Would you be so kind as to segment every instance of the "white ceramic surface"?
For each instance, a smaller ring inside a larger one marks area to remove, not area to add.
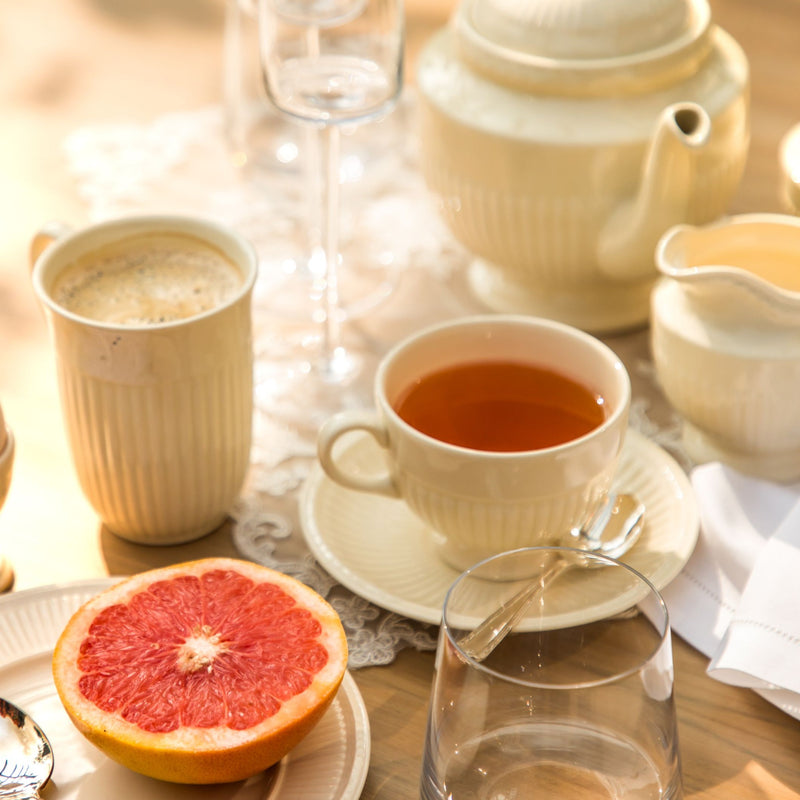
[[[784,197],[788,211],[800,215],[800,124],[795,124],[784,136],[780,144],[779,151]]]
[[[368,773],[371,734],[366,709],[353,677],[347,672],[338,694],[323,718],[307,737],[275,767],[244,782],[206,786],[187,786],[161,782],[135,773],[109,760],[75,729],[59,702],[49,669],[54,645],[69,617],[83,603],[112,584],[116,579],[99,579],[27,590],[0,598],[0,695],[16,703],[33,716],[49,737],[54,749],[55,767],[52,780],[43,794],[50,800],[103,800],[110,797],[134,800],[358,800]]]
[[[417,77],[421,100],[420,117],[423,174],[452,233],[476,258],[469,275],[473,293],[493,310],[549,316],[596,333],[634,327],[648,321],[648,294],[657,276],[651,255],[661,233],[679,222],[707,222],[723,213],[744,169],[749,142],[749,70],[746,56],[736,42],[712,22],[706,0],[655,0],[639,3],[584,0],[567,4],[553,0],[461,0],[450,25],[430,38],[419,58]]]
[[[404,499],[410,509],[429,524],[442,558],[461,570],[497,552],[525,546],[552,544],[587,518],[611,484],[626,433],[631,389],[626,369],[615,353],[600,341],[576,329],[547,320],[501,315],[463,318],[426,329],[401,342],[381,360],[375,379],[375,411],[345,411],[332,417],[321,428],[318,439],[320,461],[327,474],[346,487]],[[496,359],[527,362],[568,377],[604,400],[605,421],[583,436],[555,446],[532,451],[496,452],[458,447],[422,434],[404,421],[393,408],[397,397],[420,377],[453,364]],[[354,430],[366,430],[384,450],[386,459],[384,468],[349,470],[340,467],[337,442]]]
[[[2,508],[10,486],[14,460],[15,446],[15,440],[10,427],[6,425],[2,410],[0,407],[0,508]]]
[[[318,465],[305,484],[300,501],[300,516],[304,536],[315,558],[337,580],[352,591],[383,608],[425,623],[439,624],[444,595],[459,573],[440,558],[427,528],[401,501],[346,489],[329,479]],[[621,559],[642,573],[661,589],[675,577],[691,555],[698,535],[699,525],[695,498],[685,473],[666,452],[633,430],[629,429],[614,484],[620,490],[634,493],[647,507],[646,525],[640,541]],[[372,469],[382,458],[370,438],[363,434],[353,436],[341,456],[343,462],[357,468]]]
[[[0,510],[2,508],[10,487],[14,461],[15,447],[15,440],[10,427],[6,425],[3,414],[2,407],[0,407]],[[13,584],[14,576],[13,568],[6,557],[0,552],[0,592],[6,591]]]
[[[249,466],[253,399],[253,359],[251,325],[251,295],[258,265],[254,249],[237,234],[213,222],[193,218],[155,215],[113,220],[60,236],[35,262],[32,277],[34,288],[47,316],[55,348],[62,408],[74,463],[84,493],[105,524],[121,537],[143,544],[173,544],[193,540],[221,525],[241,489]],[[127,235],[168,231],[192,235],[221,249],[242,272],[242,288],[229,302],[195,317],[157,325],[129,326],[101,323],[75,316],[52,301],[49,292],[57,273],[73,258]]]
[[[655,254],[663,278],[652,294],[651,348],[659,382],[670,403],[684,418],[684,446],[697,463],[720,460],[746,473],[773,480],[790,481],[800,478],[800,405],[795,401],[800,393],[800,218],[775,214],[750,214],[730,217],[700,228],[680,226],[663,236]]]

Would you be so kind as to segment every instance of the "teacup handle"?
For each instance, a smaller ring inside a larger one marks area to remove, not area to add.
[[[337,414],[327,420],[322,426],[318,435],[318,455],[323,469],[330,478],[346,488],[383,495],[395,498],[401,496],[390,472],[370,476],[346,471],[339,466],[334,455],[334,447],[339,438],[348,432],[362,430],[371,435],[382,449],[388,449],[388,433],[376,413],[365,411],[345,411]]]
[[[29,252],[29,267],[32,271],[36,263],[45,250],[53,243],[57,240],[71,233],[73,229],[68,225],[64,223],[56,221],[51,221],[43,225],[34,235],[31,241]]]

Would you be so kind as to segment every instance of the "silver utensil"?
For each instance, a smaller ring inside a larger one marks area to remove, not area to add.
[[[39,791],[49,780],[54,764],[51,744],[43,731],[29,715],[7,700],[0,698],[0,797],[4,800],[33,800],[40,797]]]
[[[571,546],[587,552],[618,558],[629,550],[639,538],[644,527],[644,506],[633,495],[611,493],[584,525],[571,531]],[[509,633],[517,623],[533,598],[562,573],[572,563],[561,557],[548,570],[524,587],[479,624],[458,642],[460,649],[468,656],[477,661],[485,659]]]

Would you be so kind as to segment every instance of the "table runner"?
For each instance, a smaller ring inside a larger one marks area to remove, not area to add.
[[[402,648],[435,649],[437,629],[374,606],[334,581],[311,556],[303,539],[297,516],[297,493],[316,461],[316,419],[311,412],[287,423],[281,406],[263,388],[283,356],[287,340],[309,330],[308,308],[280,308],[269,302],[281,280],[280,255],[309,214],[303,174],[296,167],[271,159],[254,159],[245,169],[236,165],[227,140],[222,107],[168,114],[145,124],[98,124],[75,130],[64,143],[67,162],[92,222],[126,214],[155,212],[197,214],[228,224],[253,242],[266,269],[260,274],[254,294],[254,345],[256,353],[256,403],[252,465],[246,490],[232,512],[234,545],[243,556],[301,579],[329,600],[341,616],[348,637],[351,668],[391,663]],[[372,402],[371,382],[378,359],[395,342],[426,324],[485,310],[471,295],[463,278],[469,258],[443,226],[417,168],[414,96],[408,91],[398,109],[383,121],[348,132],[343,141],[343,243],[356,236],[378,239],[378,252],[391,253],[397,267],[394,289],[379,306],[346,322],[347,343],[364,358],[366,368],[342,398],[345,405],[369,407]],[[651,419],[650,406],[663,405],[647,353],[646,332],[606,339],[628,366],[636,397],[631,410],[631,425],[669,451],[687,470],[690,465],[681,448],[677,416],[663,411]],[[286,142],[303,135],[299,128],[287,128]]]

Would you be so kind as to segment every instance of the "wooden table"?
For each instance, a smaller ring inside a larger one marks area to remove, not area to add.
[[[52,353],[43,320],[29,287],[27,253],[30,236],[42,222],[55,217],[81,225],[87,213],[64,166],[63,138],[77,126],[110,121],[148,121],[165,111],[188,110],[219,101],[223,0],[120,0],[112,2],[28,0],[4,5],[0,21],[3,67],[0,71],[0,231],[0,401],[18,442],[15,472],[8,500],[0,515],[0,550],[12,560],[17,574],[16,589],[95,576],[135,571],[190,557],[234,553],[226,528],[192,545],[157,549],[132,546],[103,531],[80,491],[70,463],[57,400]],[[675,643],[676,692],[687,797],[750,800],[800,797],[800,723],[777,710],[754,693],[715,682],[705,675],[706,658],[678,639]],[[717,0],[711,4],[716,18],[747,50],[752,70],[752,147],[744,180],[730,207],[732,211],[782,211],[777,150],[781,138],[800,117],[797,77],[800,72],[800,5],[796,0]],[[415,797],[434,656],[405,650],[391,666],[363,669],[354,674],[369,709],[372,728],[372,761],[363,798]],[[454,0],[408,0],[410,76],[420,43],[444,22]],[[645,331],[632,340],[632,346],[646,353]]]

